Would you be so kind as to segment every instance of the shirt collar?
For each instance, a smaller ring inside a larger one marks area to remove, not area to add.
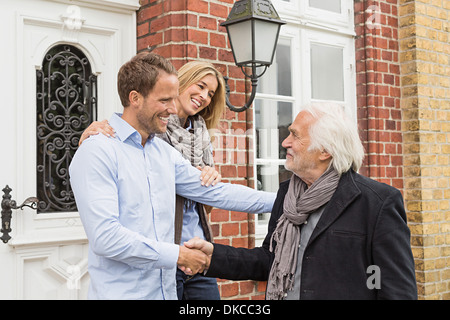
[[[140,145],[142,140],[142,138],[138,131],[127,122],[122,119],[122,113],[113,113],[110,119],[109,124],[114,128],[116,133],[116,137],[118,137],[120,141],[126,141],[128,138]],[[155,135],[151,134],[147,141],[151,141]]]

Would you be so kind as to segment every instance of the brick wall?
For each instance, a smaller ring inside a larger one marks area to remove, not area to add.
[[[400,25],[400,55],[401,71],[404,151],[405,201],[411,228],[413,253],[415,257],[419,298],[424,299],[450,299],[450,121],[450,66],[450,55],[449,22],[450,2],[429,0],[417,1],[401,0],[399,9]]]
[[[355,0],[355,31],[357,35],[355,41],[356,55],[358,125],[360,126],[362,139],[365,146],[366,154],[364,165],[360,172],[369,177],[391,185],[402,190],[403,186],[403,171],[400,96],[400,77],[398,49],[398,8],[396,0],[384,1],[377,1]]]

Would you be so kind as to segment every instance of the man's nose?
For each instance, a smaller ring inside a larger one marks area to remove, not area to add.
[[[286,148],[286,150],[289,146],[290,145],[288,140],[289,138],[289,136],[285,138],[282,142],[282,147]]]
[[[171,114],[175,114],[177,113],[177,109],[175,101],[175,99],[173,99],[169,105],[167,111]]]

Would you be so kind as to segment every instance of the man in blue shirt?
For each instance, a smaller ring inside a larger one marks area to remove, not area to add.
[[[202,272],[208,259],[202,252],[174,244],[175,193],[196,201],[223,209],[257,213],[271,211],[276,194],[260,192],[238,185],[221,183],[210,187],[201,186],[200,173],[172,147],[153,135],[165,132],[169,115],[176,113],[174,101],[178,95],[178,81],[176,69],[165,59],[153,53],[140,53],[123,65],[118,74],[118,91],[124,110],[122,115],[114,113],[109,122],[116,132],[115,139],[101,135],[93,136],[84,142],[77,151],[70,166],[71,183],[79,211],[89,242],[89,271],[91,279],[88,298],[96,299],[177,299],[175,274],[177,266],[193,273]]]

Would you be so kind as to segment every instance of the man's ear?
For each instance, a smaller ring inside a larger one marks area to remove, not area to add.
[[[137,91],[133,90],[129,92],[129,98],[130,106],[135,106],[135,107],[140,105],[140,101],[142,96]]]
[[[322,161],[331,160],[332,157],[331,154],[329,154],[326,150],[322,150],[319,156],[319,159]]]

